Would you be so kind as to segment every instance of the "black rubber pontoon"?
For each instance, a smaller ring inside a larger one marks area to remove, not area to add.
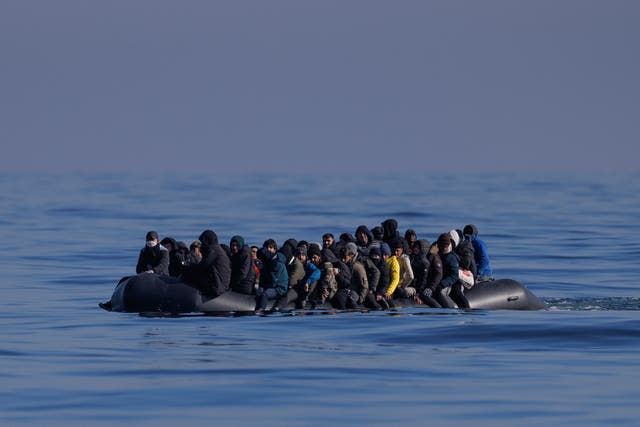
[[[154,312],[170,313],[174,314],[200,312],[208,313],[217,312],[253,312],[256,304],[255,296],[228,292],[216,298],[209,298],[193,287],[177,278],[161,275],[144,273],[139,275],[123,278],[118,284],[109,302],[99,304],[103,308],[110,311],[147,313]],[[464,291],[471,309],[502,310],[538,310],[545,307],[541,300],[519,282],[509,279],[500,279],[478,283],[471,289]],[[427,307],[408,299],[391,301],[392,308]],[[292,304],[282,309],[291,310],[295,308]],[[331,308],[328,304],[317,308]]]

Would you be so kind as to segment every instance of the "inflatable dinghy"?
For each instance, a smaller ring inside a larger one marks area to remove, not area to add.
[[[215,298],[207,297],[196,288],[175,277],[147,273],[126,277],[120,280],[115,289],[110,301],[98,305],[108,311],[145,313],[158,312],[175,314],[199,312],[203,313],[226,312],[254,312],[256,304],[255,295],[246,295],[229,291]],[[542,301],[519,282],[508,278],[476,283],[472,288],[464,291],[471,309],[498,310],[538,310],[545,307]],[[412,299],[391,300],[390,308],[428,307],[417,303]],[[313,308],[320,309],[332,309],[331,305],[327,303]],[[281,310],[292,310],[296,308],[293,303],[286,307],[281,307]],[[274,302],[267,308],[272,308]]]

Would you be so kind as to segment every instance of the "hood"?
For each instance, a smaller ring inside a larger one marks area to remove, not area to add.
[[[417,233],[412,229],[407,229],[404,236],[405,240],[410,241],[408,242],[415,241],[417,238]]]
[[[430,245],[427,239],[420,239],[418,240],[417,240],[416,244],[418,244],[420,248],[420,254],[422,257],[426,257],[429,252],[430,248]]]
[[[458,230],[453,229],[449,232],[450,238],[451,236],[452,247],[455,249],[458,245],[460,241],[460,236],[457,231]]]
[[[278,251],[280,253],[284,256],[286,264],[292,261],[295,255],[296,250],[297,246],[297,240],[292,238],[285,241]]]
[[[473,224],[469,224],[465,226],[463,232],[464,235],[474,236],[478,235],[478,228]]]
[[[293,238],[290,238],[285,241],[282,246],[281,249],[288,248],[288,250],[292,253],[290,254],[294,254],[298,244],[297,240]]]
[[[260,261],[265,262],[266,262],[272,258],[273,258],[273,256],[266,247],[263,247],[258,249],[257,253],[257,257]]]
[[[203,246],[211,247],[212,246],[218,244],[218,238],[215,232],[211,230],[205,230],[199,237],[199,239]]]
[[[186,254],[189,252],[189,248],[187,247],[185,242],[181,241],[178,241],[177,244],[178,252],[185,254]]]
[[[361,226],[358,226],[355,232],[356,242],[359,246],[368,246],[374,240],[373,237],[373,233],[369,230],[367,226],[363,225],[359,225]],[[363,232],[368,238],[368,242],[365,243],[361,238],[360,236]]]
[[[384,230],[381,226],[377,226],[373,228],[372,227],[371,231],[375,240],[382,240],[384,236]]]
[[[236,235],[232,237],[230,241],[230,244],[235,241],[237,242],[240,249],[242,249],[245,243],[243,237],[239,235]]]
[[[346,232],[340,235],[339,240],[341,242],[344,244],[351,242],[355,242],[356,240],[350,233]]]
[[[337,257],[333,252],[332,250],[327,248],[323,248],[321,251],[322,258],[324,262],[329,262],[334,263],[339,261]]]
[[[159,243],[165,247],[168,245],[166,244],[170,244],[172,248],[172,252],[174,252],[179,248],[175,239],[171,237],[164,237]]]
[[[392,240],[400,237],[398,231],[398,222],[394,219],[388,219],[381,223],[384,231],[384,241],[388,242]]]

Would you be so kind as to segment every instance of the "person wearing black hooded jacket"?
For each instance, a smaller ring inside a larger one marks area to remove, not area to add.
[[[136,273],[152,273],[168,275],[169,273],[169,253],[167,249],[159,243],[157,231],[149,231],[146,235],[146,243],[144,248],[140,252],[136,267]]]
[[[171,237],[165,237],[159,243],[168,250],[169,254],[169,264],[168,271],[170,276],[175,277],[179,277],[181,274],[185,265],[185,259],[183,253],[179,249],[177,241]]]
[[[439,253],[442,261],[443,269],[443,277],[436,290],[436,298],[440,304],[448,308],[469,308],[469,304],[463,292],[463,287],[459,279],[459,260],[457,255],[452,250],[452,240],[449,233],[444,233],[439,236],[438,241]]]
[[[413,287],[416,289],[418,296],[422,291],[427,285],[427,282],[430,264],[429,260],[426,258],[429,250],[429,241],[422,239],[414,242],[411,252],[412,252],[411,259],[411,265],[414,275]]]
[[[214,298],[229,290],[231,275],[231,262],[229,258],[218,242],[217,234],[211,230],[206,230],[200,235],[202,258],[201,262],[188,268],[183,274],[183,278],[188,282],[193,284],[210,297]]]
[[[433,308],[440,308],[441,306],[433,296],[433,291],[436,287],[432,283],[433,273],[433,269],[440,268],[440,278],[441,276],[442,267],[441,262],[437,254],[435,255],[439,264],[432,267],[431,262],[435,259],[430,252],[431,247],[426,239],[419,239],[413,245],[411,262],[415,277],[414,284],[417,292],[415,298],[417,302],[428,305]]]
[[[361,255],[368,256],[371,244],[373,241],[373,235],[366,225],[361,225],[357,227],[355,233],[355,237],[358,250]]]
[[[391,245],[392,242],[397,241],[401,241],[405,240],[400,236],[398,229],[398,222],[394,219],[388,219],[382,222],[382,227],[384,231],[383,241],[388,244]]]
[[[250,246],[246,245],[242,236],[236,235],[231,238],[229,247],[231,254],[230,258],[231,262],[231,270],[230,289],[235,292],[250,295],[255,293],[255,288],[256,274],[253,265],[253,259]]]

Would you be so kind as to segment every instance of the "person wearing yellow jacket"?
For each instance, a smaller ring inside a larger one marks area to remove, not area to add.
[[[389,284],[376,298],[378,302],[383,299],[390,300],[399,283],[400,277],[400,266],[398,260],[395,256],[391,256],[391,250],[388,244],[383,242],[380,247],[382,254],[382,258],[389,270]]]
[[[412,286],[414,279],[414,275],[409,256],[407,254],[408,251],[405,247],[407,242],[400,239],[395,239],[390,246],[394,254],[392,258],[396,258],[398,262],[400,271],[399,272],[399,282],[393,295],[394,298],[410,298],[416,295],[416,290]]]

